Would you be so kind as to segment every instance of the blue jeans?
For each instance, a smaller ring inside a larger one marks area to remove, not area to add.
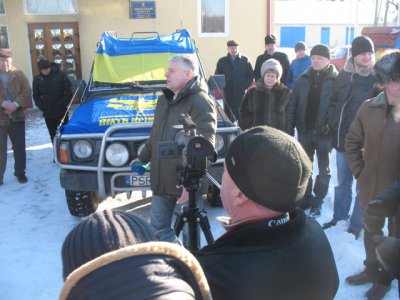
[[[153,195],[152,197],[150,213],[150,225],[154,228],[157,238],[162,241],[172,242],[176,242],[177,240],[174,229],[172,227],[172,219],[176,204],[178,198],[174,197],[169,197]]]
[[[336,154],[337,174],[337,178],[338,184],[335,188],[334,203],[334,211],[333,220],[337,221],[342,220],[346,220],[348,217],[351,205],[352,199],[352,187],[354,179],[347,158],[346,153],[341,151],[337,151]],[[357,184],[356,189],[356,193],[354,206],[352,214],[350,218],[350,228],[355,230],[359,230],[363,229],[362,212],[359,201],[359,190]]]

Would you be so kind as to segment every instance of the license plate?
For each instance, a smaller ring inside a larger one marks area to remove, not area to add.
[[[132,186],[139,187],[143,187],[150,186],[150,177],[144,176],[126,176],[126,181],[127,185]]]

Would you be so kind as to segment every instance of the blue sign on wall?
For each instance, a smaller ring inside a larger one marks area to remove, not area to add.
[[[133,19],[143,19],[156,18],[156,6],[155,1],[130,1],[130,18]]]

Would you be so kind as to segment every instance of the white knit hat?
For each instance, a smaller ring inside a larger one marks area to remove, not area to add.
[[[264,76],[268,69],[269,70],[273,70],[277,72],[278,74],[278,81],[282,75],[283,72],[282,67],[279,61],[275,59],[269,59],[263,63],[261,67],[261,78],[264,78]]]

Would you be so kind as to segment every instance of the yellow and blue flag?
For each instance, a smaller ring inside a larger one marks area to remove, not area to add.
[[[117,38],[107,33],[103,33],[95,57],[93,71],[93,81],[97,82],[118,83],[124,83],[142,81],[150,81],[165,80],[165,74],[168,67],[168,60],[173,56],[177,54],[195,54],[195,45],[187,30],[181,30],[174,33],[165,35],[161,35],[149,38]]]

